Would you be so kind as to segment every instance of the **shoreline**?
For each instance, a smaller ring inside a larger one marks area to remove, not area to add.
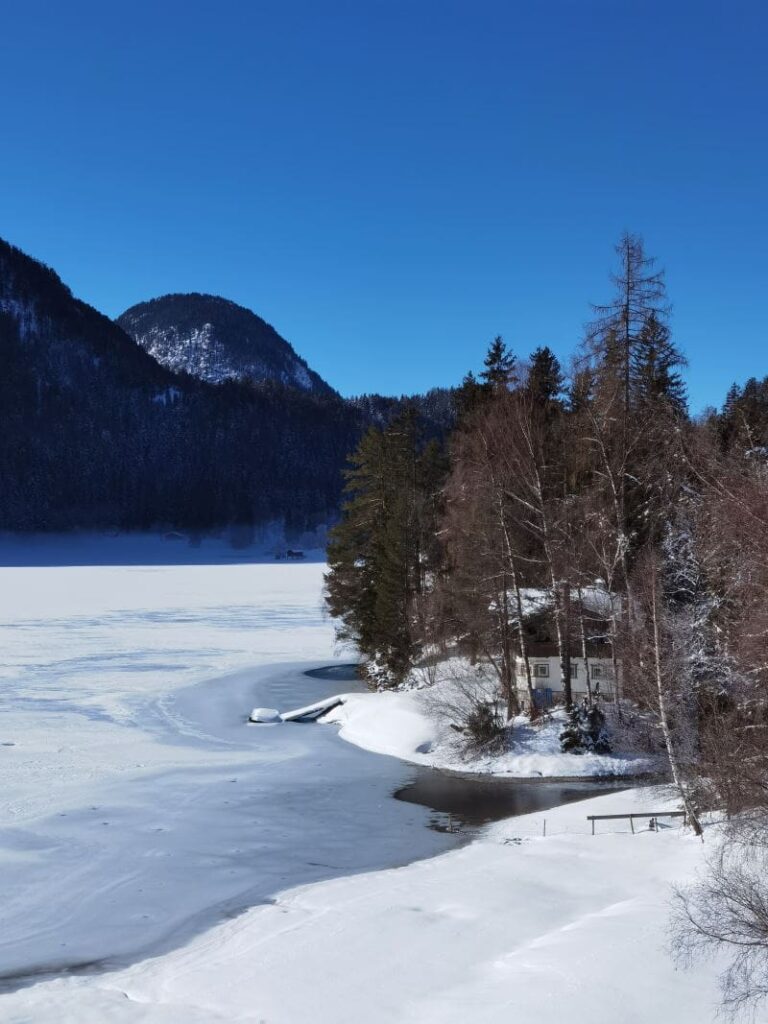
[[[416,1022],[423,1024],[460,1024],[471,1005],[473,1021],[501,1024],[511,1013],[546,1024],[559,1021],[566,994],[580,994],[572,1006],[574,1022],[622,1020],[640,956],[651,985],[632,1019],[638,1024],[673,1018],[677,1024],[697,1024],[712,1017],[716,1006],[716,985],[711,963],[682,974],[671,965],[663,940],[667,887],[690,877],[702,860],[702,847],[680,827],[632,834],[620,825],[594,837],[588,832],[587,812],[636,810],[647,798],[643,790],[630,790],[499,822],[461,847],[399,867],[342,876],[281,890],[273,900],[202,933],[167,955],[145,959],[123,970],[46,979],[3,998],[13,1020],[34,1019],[37,1024],[99,1024],[107,1019],[116,1024],[141,1020],[202,1022],[248,1020],[287,1024],[312,1019],[321,1024]],[[564,965],[577,972],[578,989],[565,985]],[[593,995],[600,992],[600,1013],[596,1016]]]
[[[102,958],[85,957],[46,962],[0,972],[0,995],[9,995],[42,982],[69,978],[107,975],[176,952],[228,921],[275,902],[283,892],[307,885],[321,885],[330,879],[348,879],[360,874],[404,868],[471,844],[494,823],[527,816],[527,812],[514,812],[474,827],[464,826],[449,833],[431,830],[430,815],[451,813],[403,798],[399,795],[413,783],[407,778],[410,769],[417,767],[407,760],[386,757],[341,741],[338,730],[319,730],[311,724],[290,726],[288,735],[282,728],[277,735],[302,741],[314,737],[320,741],[318,753],[327,748],[336,748],[359,767],[366,765],[377,789],[392,807],[412,807],[418,817],[407,830],[408,850],[390,858],[388,862],[369,863],[364,856],[359,864],[350,863],[345,870],[306,880],[296,878],[285,888],[279,884],[265,892],[263,885],[245,886],[240,892],[202,906],[190,916],[179,920],[168,932],[128,950],[108,953]],[[244,718],[234,713],[243,692],[251,693],[272,684],[292,686],[307,677],[311,686],[323,683],[325,677],[314,674],[335,666],[319,659],[309,661],[258,665],[185,686],[156,698],[147,705],[147,714],[166,743],[185,745],[205,735],[208,742],[228,743],[221,726],[239,737],[238,745],[253,746]],[[610,781],[573,777],[562,780],[548,779],[513,779],[493,777],[501,783],[562,783],[584,790]],[[480,786],[490,777],[477,773],[462,773],[440,768],[428,768],[432,775]],[[180,768],[181,776],[199,774],[199,767]],[[224,701],[210,700],[212,694],[225,697]],[[150,785],[159,779],[159,775],[148,780]],[[590,799],[585,793],[579,799]]]

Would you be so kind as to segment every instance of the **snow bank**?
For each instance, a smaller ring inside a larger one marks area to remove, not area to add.
[[[339,725],[342,738],[365,749],[440,769],[524,778],[582,778],[629,775],[648,772],[655,766],[649,758],[588,753],[580,755],[565,754],[560,751],[559,737],[564,717],[558,713],[546,724],[532,726],[523,717],[515,722],[513,748],[504,754],[467,756],[463,751],[461,739],[437,709],[451,684],[449,680],[441,680],[433,688],[400,692],[384,692],[345,695],[344,704],[322,719]]]
[[[438,734],[436,723],[425,714],[417,693],[398,693],[385,691],[371,694],[344,694],[344,703],[323,717],[323,723],[336,723],[340,725],[339,733],[342,738],[372,752],[388,755],[423,764],[432,764],[429,752],[437,740]]]
[[[507,1024],[511,1020],[580,1024],[699,1024],[713,1019],[716,1002],[716,966],[709,962],[687,973],[674,969],[665,943],[670,885],[690,878],[702,861],[703,845],[678,827],[632,835],[624,822],[609,822],[592,838],[585,814],[657,809],[661,793],[636,791],[605,796],[501,823],[472,845],[407,867],[330,881],[283,892],[272,905],[257,907],[197,938],[188,947],[115,973],[45,982],[0,1000],[5,1020],[52,1024],[215,1024],[223,1021],[332,1024]]]

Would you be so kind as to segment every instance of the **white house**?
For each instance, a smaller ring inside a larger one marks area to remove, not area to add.
[[[608,645],[588,645],[586,664],[581,651],[573,649],[571,653],[571,684],[573,699],[578,700],[587,695],[588,690],[610,700],[615,696],[616,682],[614,675],[614,666]],[[561,663],[557,650],[551,643],[532,643],[529,648],[528,655],[536,703],[542,707],[549,706],[563,697],[563,683]],[[516,685],[522,699],[527,699],[527,680],[524,659],[520,656],[516,656]],[[621,666],[617,661],[617,668],[620,683]]]
[[[567,594],[573,626],[571,645],[571,691],[574,699],[579,700],[589,693],[612,699],[621,683],[621,668],[619,660],[614,667],[609,639],[611,624],[621,612],[621,599],[598,581],[593,584],[568,588]],[[536,703],[544,708],[563,699],[563,683],[561,663],[554,635],[553,620],[554,601],[552,591],[544,588],[521,588],[522,615],[526,636],[526,645]],[[528,697],[527,678],[524,659],[519,653],[516,657],[516,687],[523,701]],[[581,645],[574,637],[578,621],[586,637],[586,662]],[[516,594],[509,591],[505,608],[505,615],[516,608]],[[494,612],[500,611],[498,601],[493,601],[488,608]]]

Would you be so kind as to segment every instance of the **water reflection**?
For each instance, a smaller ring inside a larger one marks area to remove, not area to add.
[[[348,663],[344,664],[335,664],[319,668],[306,671],[304,675],[314,678],[331,681],[354,682],[361,682],[358,663]]]
[[[493,821],[543,810],[596,796],[608,789],[616,791],[628,788],[624,784],[575,781],[571,782],[530,782],[486,776],[468,775],[420,767],[415,772],[413,780],[394,794],[396,799],[427,807],[437,812],[431,826],[440,831],[472,830]]]

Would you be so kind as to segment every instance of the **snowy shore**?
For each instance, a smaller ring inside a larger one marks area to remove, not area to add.
[[[659,791],[616,793],[492,825],[472,844],[453,850],[456,838],[427,829],[428,811],[390,797],[410,777],[424,744],[440,746],[429,716],[401,701],[354,693],[341,732],[356,743],[340,743],[336,726],[246,727],[244,717],[255,702],[278,707],[336,691],[339,683],[302,676],[301,667],[332,661],[332,626],[320,613],[321,565],[27,566],[0,568],[3,710],[1,732],[0,851],[3,885],[0,967],[4,973],[71,968],[106,958],[105,970],[43,979],[0,996],[0,1020],[14,1024],[213,1024],[224,1021],[317,1024],[532,1020],[645,1024],[711,1021],[716,1001],[713,965],[680,975],[669,963],[665,934],[669,886],[691,877],[702,859],[703,847],[677,828],[634,836],[620,824],[591,836],[584,815],[658,806]],[[354,745],[376,733],[380,758]],[[121,968],[144,948],[150,957]]]
[[[433,688],[406,691],[346,694],[342,705],[323,717],[323,722],[337,724],[342,738],[366,750],[399,758],[410,762],[443,770],[525,779],[614,778],[652,773],[658,769],[657,763],[648,757],[615,754],[605,755],[586,753],[579,756],[560,752],[560,735],[564,722],[563,713],[555,713],[551,721],[541,725],[532,726],[522,717],[516,722],[512,748],[500,754],[466,754],[460,737],[450,728],[449,719],[436,713],[434,706],[440,702],[440,688],[451,683],[438,682]]]
[[[585,814],[658,808],[660,793],[634,790],[502,822],[469,846],[401,868],[347,877],[282,892],[272,905],[258,907],[203,934],[181,949],[110,974],[45,982],[0,1000],[4,1021],[43,1024],[215,1024],[227,1021],[278,1024],[458,1024],[528,1020],[543,1024],[658,1024],[701,1024],[714,1019],[717,996],[714,964],[707,963],[685,973],[674,969],[665,944],[670,885],[690,878],[702,861],[703,845],[677,827],[632,835],[624,823],[604,822],[592,837]]]

